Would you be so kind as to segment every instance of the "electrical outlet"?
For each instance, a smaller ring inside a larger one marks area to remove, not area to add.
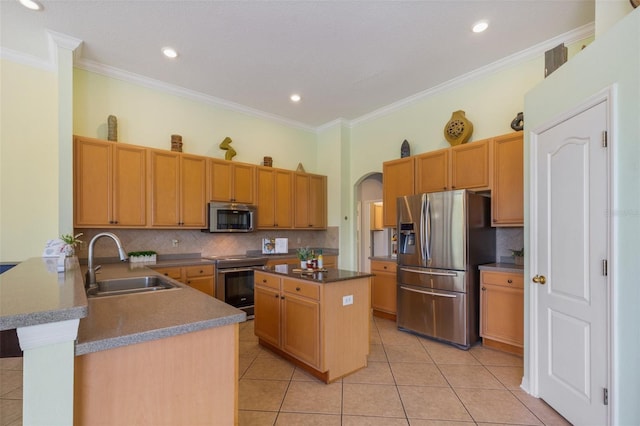
[[[172,245],[173,247],[177,247],[179,243],[179,240],[175,239],[172,240]]]
[[[297,244],[300,244],[301,243],[301,239],[299,236],[297,239]]]
[[[343,306],[350,305],[354,304],[353,303],[353,295],[346,295],[348,296],[343,296]]]

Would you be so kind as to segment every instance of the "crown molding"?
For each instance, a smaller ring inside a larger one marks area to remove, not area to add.
[[[350,120],[350,127],[354,127],[367,121],[387,115],[404,108],[414,103],[436,95],[444,91],[459,87],[469,82],[483,77],[499,71],[531,60],[537,58],[546,51],[562,43],[566,43],[570,44],[595,35],[595,23],[592,22],[533,46],[525,50],[506,57],[487,65],[433,87],[391,104],[373,111],[356,119]]]
[[[74,61],[80,58],[83,41],[77,38],[50,30],[46,30],[48,38],[50,60],[56,67],[58,62],[58,49],[60,48],[72,51],[73,55]]]
[[[41,58],[6,48],[0,46],[0,59],[9,61],[34,68],[50,72],[55,72],[57,69],[55,65],[49,60],[45,60]]]
[[[296,121],[287,119],[280,116],[249,107],[178,86],[166,83],[161,81],[89,60],[85,59],[78,59],[75,63],[76,67],[81,69],[124,81],[173,95],[200,102],[209,105],[229,110],[251,116],[277,122],[286,126],[296,128],[310,132],[315,132],[315,128]]]

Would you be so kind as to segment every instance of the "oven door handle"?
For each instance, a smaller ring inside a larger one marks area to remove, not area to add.
[[[409,268],[400,268],[401,270],[402,271],[428,275],[442,276],[455,277],[459,275],[455,272],[443,272],[425,271],[417,269]]]
[[[453,295],[438,293],[431,292],[419,290],[401,286],[400,288],[403,290],[428,295],[440,297],[452,298],[456,298],[458,296],[454,295]]]
[[[236,268],[218,268],[217,272],[220,274],[224,274],[228,273],[237,272],[254,271],[254,268],[250,267],[240,267]]]

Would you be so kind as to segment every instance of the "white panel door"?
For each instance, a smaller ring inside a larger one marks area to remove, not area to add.
[[[532,138],[534,177],[532,207],[532,247],[538,249],[532,258],[531,272],[538,302],[536,331],[538,331],[538,395],[574,424],[606,425],[608,417],[604,396],[605,390],[608,386],[608,281],[603,268],[608,252],[608,150],[602,143],[603,133],[607,128],[607,103],[603,101],[562,122]]]

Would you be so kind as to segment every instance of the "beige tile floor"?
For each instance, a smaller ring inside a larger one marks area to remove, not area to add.
[[[329,385],[323,383],[286,361],[259,346],[253,331],[253,320],[240,324],[239,426],[286,425],[391,426],[400,425],[423,426],[512,425],[565,425],[569,424],[543,401],[532,397],[519,389],[522,373],[522,358],[478,346],[467,352],[397,330],[393,322],[376,318],[371,323],[371,346],[368,367]],[[18,426],[22,424],[22,358],[1,358],[0,363],[0,426]]]
[[[259,346],[253,331],[253,320],[240,324],[239,426],[286,425],[340,425],[344,426],[367,425],[456,426],[475,425],[569,425],[567,421],[541,400],[531,397],[519,388],[522,375],[522,358],[483,347],[479,345],[465,351],[397,330],[394,322],[377,318],[371,321],[371,348],[367,368],[328,385],[321,382],[297,367]]]

